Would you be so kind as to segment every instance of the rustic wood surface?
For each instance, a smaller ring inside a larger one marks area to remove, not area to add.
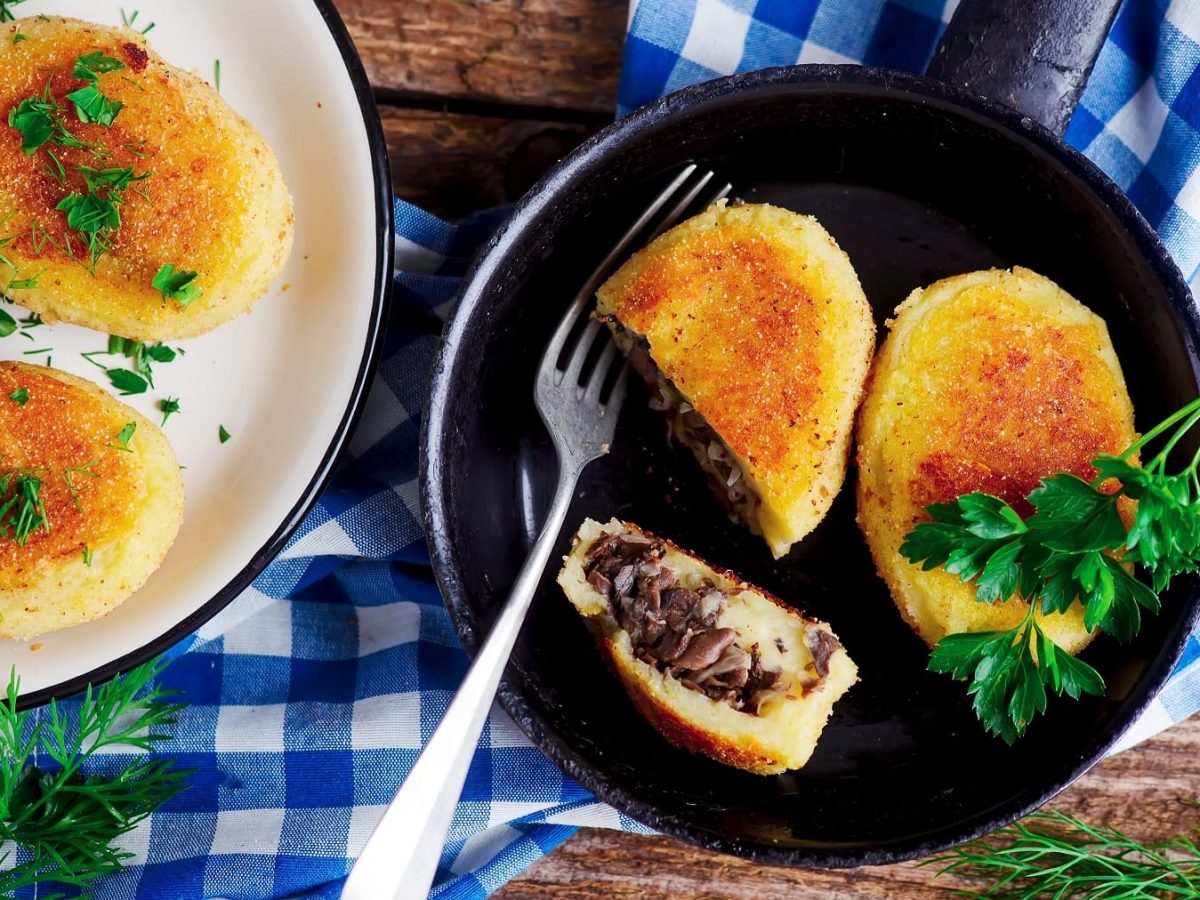
[[[335,0],[360,50],[380,102],[397,195],[449,218],[517,199],[547,167],[612,118],[627,7],[625,0]],[[557,897],[588,898],[863,897],[931,898],[944,896],[950,883],[913,864],[843,871],[805,871],[765,867],[694,849],[675,840],[585,829],[495,895],[504,899]],[[1102,763],[1052,803],[1053,808],[1117,826],[1140,839],[1156,839],[1198,824],[1200,814],[1177,800],[1200,795],[1200,719],[1193,718],[1143,745]]]

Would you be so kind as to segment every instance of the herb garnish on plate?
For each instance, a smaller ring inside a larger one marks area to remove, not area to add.
[[[900,554],[927,570],[941,566],[964,581],[975,581],[978,602],[1006,603],[1018,595],[1030,601],[1028,616],[1011,631],[950,634],[941,640],[931,655],[929,669],[970,679],[975,711],[987,730],[1010,743],[1022,734],[1035,715],[1046,711],[1048,692],[1077,698],[1083,694],[1103,694],[1105,682],[1094,668],[1060,650],[1038,625],[1038,616],[1067,610],[1078,600],[1084,607],[1084,625],[1128,642],[1140,631],[1142,609],[1154,613],[1160,608],[1157,592],[1165,589],[1174,576],[1200,568],[1200,450],[1180,472],[1167,473],[1168,457],[1200,418],[1200,398],[1181,408],[1117,456],[1101,455],[1092,461],[1098,474],[1090,483],[1066,472],[1048,477],[1025,499],[1036,512],[1026,520],[1000,498],[977,492],[926,508],[933,521],[918,523],[901,544]],[[1137,465],[1136,454],[1170,431],[1159,452],[1144,468]],[[1121,501],[1138,501],[1128,529],[1120,512]],[[1131,564],[1138,564],[1151,576],[1153,589],[1134,576]]]

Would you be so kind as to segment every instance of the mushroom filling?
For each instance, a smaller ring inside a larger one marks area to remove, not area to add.
[[[588,583],[607,599],[618,624],[629,635],[635,657],[680,681],[685,686],[745,713],[758,715],[767,701],[786,694],[789,685],[782,683],[780,670],[763,670],[757,642],[746,649],[738,645],[736,630],[718,625],[728,596],[705,578],[695,590],[683,586],[674,572],[660,563],[666,546],[660,541],[633,534],[605,534],[587,552],[583,569]]]
[[[687,402],[672,381],[664,375],[650,356],[648,342],[627,329],[611,316],[604,319],[613,327],[614,340],[627,357],[631,366],[646,383],[652,394],[649,406],[662,412],[667,420],[669,437],[676,438],[696,451],[698,461],[708,475],[714,492],[728,512],[757,529],[759,498],[747,481],[743,468],[736,457],[702,415]]]

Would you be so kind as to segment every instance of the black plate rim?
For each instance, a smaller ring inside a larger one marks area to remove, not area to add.
[[[1190,289],[1156,232],[1124,193],[1095,164],[1036,121],[1007,106],[929,78],[877,67],[820,64],[777,67],[715,79],[685,88],[642,107],[588,139],[535,183],[477,254],[463,281],[454,315],[446,325],[432,370],[432,385],[422,419],[419,482],[423,523],[436,582],[459,638],[473,657],[480,642],[469,614],[449,529],[446,465],[447,417],[453,407],[450,386],[465,331],[488,296],[486,287],[530,221],[556,200],[558,193],[637,133],[657,125],[663,118],[730,94],[794,87],[867,87],[949,104],[996,123],[1048,155],[1103,201],[1149,262],[1167,293],[1200,391],[1200,310],[1191,300]],[[622,787],[583,760],[543,722],[506,674],[497,692],[502,706],[531,740],[554,760],[565,772],[606,803],[661,832],[702,847],[773,865],[838,868],[894,863],[924,856],[984,835],[1044,805],[1100,761],[1164,687],[1200,617],[1200,589],[1193,589],[1180,611],[1173,635],[1117,712],[1111,732],[1094,741],[1082,758],[1065,761],[1030,802],[983,811],[976,826],[896,841],[884,847],[867,846],[840,852],[788,849],[726,837],[694,827],[628,794]]]
[[[363,120],[372,161],[376,231],[376,259],[371,313],[364,347],[344,413],[308,485],[280,525],[240,571],[205,604],[152,641],[104,665],[48,687],[19,696],[17,708],[26,709],[74,695],[90,685],[98,686],[161,654],[197,630],[245,590],[276,557],[320,496],[333,474],[341,450],[360,417],[381,351],[391,304],[394,242],[390,170],[382,125],[365,69],[349,34],[332,0],[312,0],[332,36],[351,80]]]

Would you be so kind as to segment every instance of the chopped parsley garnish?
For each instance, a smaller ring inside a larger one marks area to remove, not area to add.
[[[95,236],[106,231],[114,231],[120,227],[121,223],[118,207],[113,202],[95,193],[80,194],[71,193],[56,205],[56,209],[66,212],[69,227],[86,235]]]
[[[178,351],[161,343],[152,345],[110,334],[107,350],[80,354],[87,360],[98,367],[109,371],[108,366],[92,358],[98,355],[122,355],[132,361],[134,371],[139,375],[153,388],[154,384],[151,362],[170,363],[176,358]]]
[[[17,331],[18,327],[16,320],[8,313],[0,308],[0,337],[5,337]]]
[[[220,93],[221,87],[221,63],[219,58],[214,61],[214,85],[217,92]]]
[[[218,434],[220,443],[224,444],[231,438],[231,434],[227,430],[224,425],[220,425]]]
[[[133,167],[114,167],[101,169],[80,165],[76,170],[83,176],[89,192],[97,195],[107,190],[116,191],[125,191],[131,183],[142,180],[149,177],[149,172],[135,174]]]
[[[49,523],[40,493],[42,482],[36,475],[42,469],[19,469],[0,475],[0,497],[7,498],[0,506],[0,539],[17,540],[18,546],[24,546],[32,533],[40,527],[49,531]]]
[[[129,441],[136,431],[136,423],[130,422],[125,425],[116,437],[118,446],[115,448],[126,452],[132,452],[128,445]]]
[[[28,402],[29,396],[29,392],[27,388],[22,387],[14,391],[9,395],[9,399],[19,406],[23,406]]]
[[[111,127],[117,116],[124,107],[123,103],[106,97],[95,85],[91,84],[67,94],[65,98],[74,104],[76,114],[81,122],[98,124],[107,127]]]
[[[125,64],[119,60],[108,56],[101,51],[94,51],[77,58],[71,76],[95,83],[101,74],[125,69]]]
[[[163,265],[150,284],[160,291],[164,300],[171,299],[185,307],[202,295],[203,291],[195,282],[198,273],[193,271],[176,270],[173,264],[168,263]]]
[[[147,380],[140,375],[127,369],[119,369],[113,368],[105,371],[112,385],[119,390],[121,396],[125,396],[144,393],[149,386]]]
[[[170,416],[180,412],[180,405],[178,396],[174,398],[168,397],[160,401],[159,408],[163,412],[162,425],[165,425]]]
[[[93,557],[93,553],[89,546],[85,545],[82,552],[82,556],[84,565],[89,567],[92,565]]]
[[[25,154],[31,155],[54,136],[60,126],[57,116],[58,108],[57,104],[38,98],[26,98],[10,111],[7,123],[22,134],[22,149]]]

